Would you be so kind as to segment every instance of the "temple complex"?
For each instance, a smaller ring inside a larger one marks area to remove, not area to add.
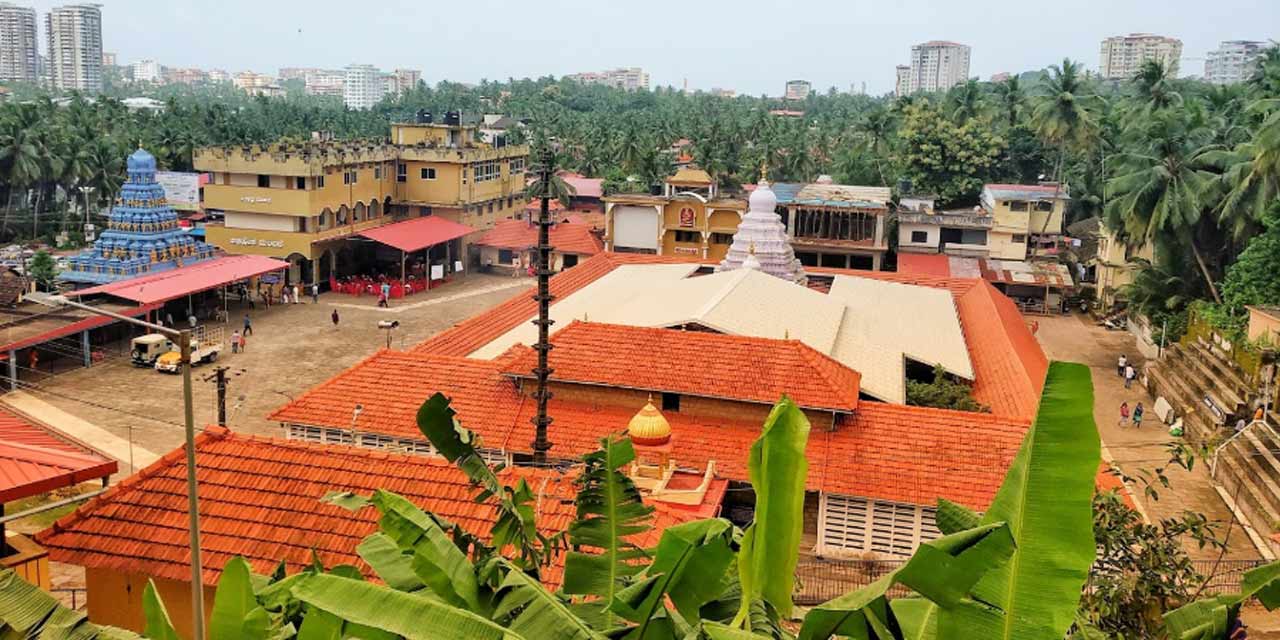
[[[91,248],[69,259],[69,269],[60,273],[61,280],[84,284],[102,284],[181,267],[214,257],[214,248],[195,239],[179,226],[177,215],[167,202],[163,188],[156,180],[156,160],[150,153],[140,148],[127,158],[127,179],[122,188],[118,204],[112,208],[106,229]]]

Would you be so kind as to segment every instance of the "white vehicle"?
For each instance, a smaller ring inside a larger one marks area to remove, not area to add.
[[[210,328],[201,326],[197,328],[192,338],[191,351],[191,360],[194,367],[207,362],[211,363],[216,361],[219,354],[223,347],[222,332],[221,328]],[[175,345],[174,349],[159,356],[155,361],[154,367],[156,371],[176,374],[181,371],[181,356],[180,349]]]

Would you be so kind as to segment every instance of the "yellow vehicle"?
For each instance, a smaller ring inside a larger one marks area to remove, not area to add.
[[[168,338],[162,334],[154,333],[134,338],[131,342],[131,361],[135,366],[144,367],[152,367],[160,356],[176,349],[176,345]]]
[[[192,338],[191,349],[191,359],[193,366],[216,361],[222,347],[222,334],[221,329],[209,330],[204,327],[200,327]],[[157,357],[154,366],[156,371],[176,374],[181,371],[181,352],[176,348]]]

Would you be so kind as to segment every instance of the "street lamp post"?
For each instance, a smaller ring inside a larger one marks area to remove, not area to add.
[[[130,323],[177,340],[180,348],[184,406],[188,503],[189,515],[189,542],[191,555],[193,640],[205,640],[202,569],[200,541],[194,434],[194,414],[191,369],[191,330],[178,330],[69,300],[65,296],[38,292],[26,295],[25,299],[47,306],[72,308]]]

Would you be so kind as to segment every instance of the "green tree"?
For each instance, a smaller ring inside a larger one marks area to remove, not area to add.
[[[28,266],[29,275],[37,284],[41,288],[47,291],[54,289],[56,279],[58,271],[54,258],[47,251],[41,250],[35,253],[30,260]]]
[[[1222,288],[1222,297],[1228,312],[1232,314],[1243,314],[1245,305],[1280,305],[1280,249],[1280,201],[1272,205],[1270,214],[1265,221],[1265,231],[1251,240],[1235,262],[1227,271]]]
[[[996,161],[1004,150],[1004,140],[992,132],[988,126],[975,119],[960,125],[943,116],[937,108],[924,102],[907,106],[899,134],[902,148],[902,164],[916,191],[937,193],[943,206],[960,206],[975,203],[984,183],[994,173]]]
[[[934,368],[932,382],[921,382],[913,380],[906,380],[906,401],[908,405],[950,409],[965,411],[989,411],[989,409],[976,401],[972,395],[972,389],[966,384],[956,381],[939,365]]]
[[[1081,75],[1079,64],[1069,59],[1064,59],[1061,65],[1051,66],[1049,75],[1043,82],[1041,96],[1037,99],[1031,115],[1032,126],[1048,145],[1057,147],[1059,151],[1053,174],[1054,181],[1060,181],[1068,151],[1082,149],[1092,142],[1097,129],[1097,125],[1093,109],[1094,99]]]

